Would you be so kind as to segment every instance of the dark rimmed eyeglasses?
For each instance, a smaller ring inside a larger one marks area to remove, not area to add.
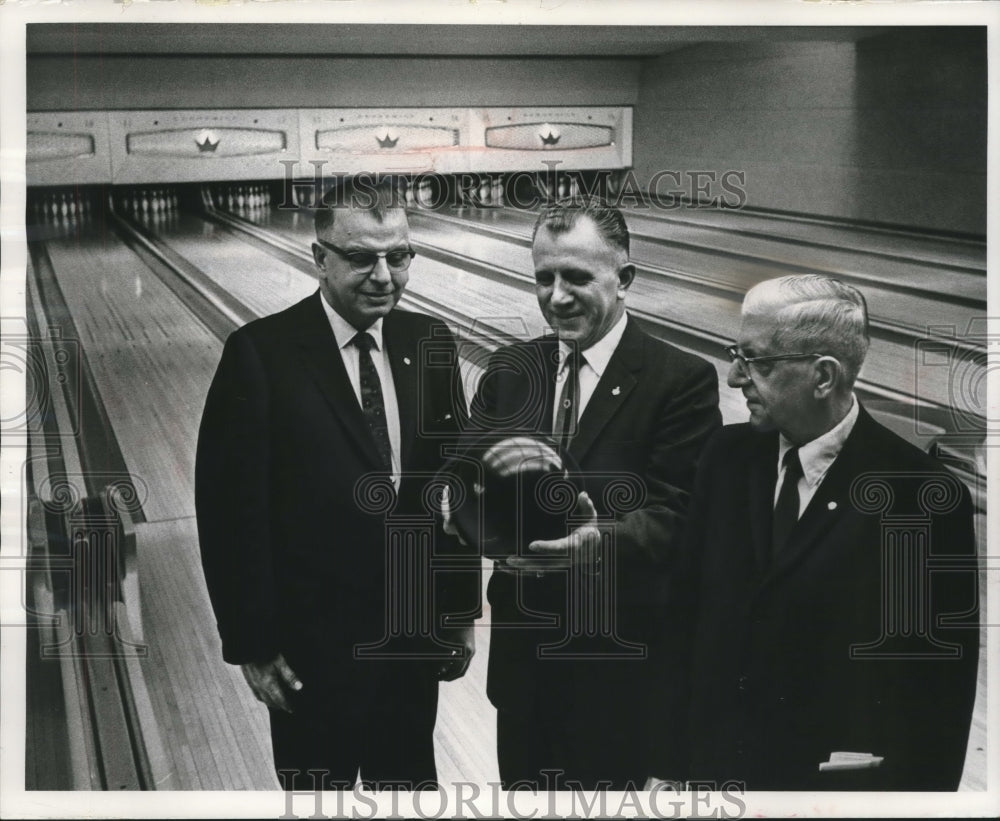
[[[760,366],[780,361],[792,360],[815,359],[823,358],[824,354],[814,353],[800,353],[747,357],[740,353],[738,345],[725,346],[725,351],[731,362],[736,363],[744,373],[750,374],[749,366],[754,365],[762,372]]]
[[[380,258],[385,259],[389,272],[398,273],[407,270],[416,252],[412,248],[400,249],[394,249],[381,254],[369,251],[347,251],[327,241],[316,239],[319,245],[333,252],[348,263],[355,274],[367,274],[372,272]]]

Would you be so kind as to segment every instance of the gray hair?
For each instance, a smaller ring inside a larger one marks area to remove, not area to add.
[[[863,363],[869,346],[869,320],[865,298],[857,288],[826,276],[809,274],[787,276],[762,282],[748,290],[743,305],[744,314],[768,312],[775,316],[778,326],[772,340],[776,353],[817,353],[831,356],[839,360],[844,367],[848,386],[853,386]]]

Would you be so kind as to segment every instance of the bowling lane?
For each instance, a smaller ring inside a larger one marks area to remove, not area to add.
[[[834,275],[852,279],[876,300],[881,297],[880,290],[885,289],[897,301],[898,311],[908,311],[908,304],[899,301],[906,295],[893,288],[896,283],[931,294],[940,292],[943,277],[947,277],[949,296],[971,301],[981,301],[985,306],[986,292],[985,269],[980,272],[964,268],[951,268],[940,263],[888,257],[812,243],[788,244],[763,236],[731,231],[723,227],[703,227],[686,222],[661,219],[632,211],[627,216],[630,226],[634,226],[640,234],[636,244],[636,253],[643,259],[667,253],[673,259],[675,252],[684,252],[684,245],[693,245],[712,253],[730,254],[740,258],[747,256],[758,258],[765,264],[773,264],[784,270],[798,266],[808,269],[816,268]],[[892,317],[888,305],[879,311],[883,316]]]
[[[193,504],[193,470],[197,429],[205,396],[221,352],[221,344],[131,251],[106,239],[85,238],[79,241],[49,241],[49,254],[130,473],[142,479],[148,492],[144,505],[147,521],[137,526],[139,576],[148,655],[141,663],[155,717],[163,738],[176,784],[182,789],[266,789],[275,785],[270,764],[266,719],[238,671],[223,662],[200,567]]]
[[[207,276],[247,306],[254,314],[261,316],[281,311],[317,290],[317,280],[288,264],[249,244],[235,240],[232,234],[223,228],[196,215],[181,211],[176,219],[168,222],[145,219],[140,221],[164,243],[201,270]]]
[[[758,234],[765,237],[779,237],[811,244],[821,243],[831,247],[920,261],[945,267],[979,269],[985,274],[986,252],[984,243],[944,237],[927,236],[912,232],[853,225],[841,225],[825,220],[755,213],[741,210],[723,210],[711,208],[684,207],[676,210],[663,211],[649,210],[647,218],[653,221],[686,223],[692,226]],[[663,232],[651,224],[649,229],[658,235]],[[634,209],[628,213],[629,219],[635,213]]]
[[[716,231],[729,236],[741,235],[782,245],[800,245],[839,250],[862,258],[885,257],[900,263],[920,263],[934,268],[957,269],[967,274],[985,277],[986,255],[984,242],[923,235],[919,233],[836,223],[818,218],[813,219],[755,213],[742,210],[684,206],[674,209],[643,208],[623,208],[626,218],[633,233],[655,237],[669,237],[679,226]],[[461,215],[467,220],[486,225],[503,225],[509,222],[533,225],[538,212],[506,208],[464,208]]]
[[[708,331],[721,337],[720,346],[733,340],[738,332],[741,295],[738,290],[717,288],[692,278],[670,278],[641,268],[629,292],[628,304],[639,314],[664,320],[699,331]],[[413,214],[414,237],[439,247],[506,268],[513,279],[519,276],[523,284],[532,269],[527,235],[514,240],[467,229],[461,222],[438,214],[422,212]],[[948,406],[954,402],[948,368],[926,368],[917,373],[918,363],[911,340],[904,340],[875,330],[870,355],[865,368],[865,377],[879,386]],[[757,281],[756,277],[734,267],[730,278],[746,282]]]
[[[109,239],[84,237],[79,240],[52,240],[46,244],[57,279],[80,334],[83,347],[130,473],[142,480],[149,493],[142,506],[148,521],[156,521],[193,515],[193,482],[194,448],[202,405],[219,356],[219,342],[202,324],[129,249]]]
[[[694,278],[729,289],[737,301],[752,286],[766,279],[791,272],[785,265],[799,266],[845,277],[860,277],[855,283],[864,291],[873,320],[890,323],[919,336],[925,336],[927,325],[951,325],[963,332],[973,316],[981,316],[985,306],[985,276],[928,270],[925,266],[892,264],[883,259],[868,257],[872,267],[867,267],[867,260],[855,259],[853,268],[836,268],[829,255],[837,252],[822,248],[805,248],[794,260],[785,247],[776,247],[760,239],[755,246],[747,240],[720,232],[688,232],[686,239],[677,234],[674,226],[658,221],[663,238],[643,238],[642,232],[632,232],[631,257],[639,266],[639,276],[672,276]],[[474,209],[464,209],[461,213],[422,213],[423,217],[459,228],[471,222],[475,226],[473,233],[483,237],[484,248],[494,237],[500,245],[506,240],[529,250],[533,219],[526,219],[524,212],[494,210],[480,221]],[[942,277],[947,277],[949,294],[983,302],[980,310],[940,299]],[[924,289],[926,294],[902,291],[892,286],[891,282],[904,282],[908,288]],[[883,279],[873,271],[878,266],[888,271]],[[634,228],[633,211],[626,214],[630,228]],[[773,259],[773,263],[755,257],[758,252]],[[460,229],[449,233],[443,226],[441,234],[463,233]]]

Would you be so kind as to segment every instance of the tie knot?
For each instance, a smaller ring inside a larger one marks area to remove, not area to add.
[[[799,455],[799,449],[794,447],[786,452],[783,458],[783,463],[786,472],[786,476],[792,476],[798,478],[803,475],[803,471]]]
[[[581,356],[578,351],[574,348],[567,353],[563,362],[563,366],[565,373],[570,374],[574,373],[578,369]]]
[[[369,352],[375,347],[375,341],[373,336],[367,332],[359,332],[354,337],[352,341],[353,343],[359,350]]]

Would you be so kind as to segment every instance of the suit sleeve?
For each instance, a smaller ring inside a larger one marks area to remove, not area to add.
[[[269,406],[267,381],[260,356],[249,334],[239,331],[229,336],[207,398],[198,438],[195,484],[195,500],[203,570],[222,642],[224,660],[234,664],[269,660],[279,653],[275,615],[275,585],[269,514]]]
[[[455,626],[470,624],[482,615],[481,594],[481,563],[478,553],[465,546],[456,538],[445,533],[439,520],[435,533],[440,555],[446,557],[455,567],[440,576],[439,594],[441,603],[441,611],[448,616],[448,623]],[[455,340],[446,326],[441,326],[435,335],[444,339],[451,349],[453,365],[447,377],[447,383],[443,380],[437,387],[442,404],[439,414],[442,420],[447,419],[447,435],[442,441],[442,447],[450,451],[460,445],[460,438],[468,423],[468,412]]]
[[[491,428],[487,421],[495,418],[497,381],[498,372],[494,365],[495,356],[491,356],[486,369],[480,380],[470,406],[468,425],[469,432],[474,434],[488,432]]]
[[[721,415],[718,408],[718,381],[715,369],[709,363],[703,363],[680,378],[676,388],[665,395],[648,436],[647,459],[642,477],[647,495],[645,504],[640,509],[620,515],[614,524],[616,547],[621,561],[670,567],[674,566],[679,548],[680,537],[686,522],[688,505],[698,459],[708,439],[721,425]]]
[[[690,669],[695,638],[692,627],[696,620],[706,536],[705,522],[715,513],[712,480],[716,470],[716,457],[724,447],[722,428],[709,438],[698,464],[686,524],[680,539],[673,576],[670,614],[675,628],[670,631],[669,658],[661,671],[662,678],[661,695],[655,700],[651,726],[670,729],[670,742],[665,744],[659,733],[654,733],[650,746],[650,759],[655,777],[682,781],[689,778],[689,756],[690,740],[689,711],[691,691]]]
[[[929,546],[932,559],[953,565],[952,570],[932,571],[928,574],[929,587],[927,628],[934,641],[956,647],[957,655],[949,658],[941,648],[919,644],[915,657],[868,662],[868,686],[875,697],[869,718],[874,728],[872,744],[885,756],[880,786],[890,789],[921,790],[956,790],[961,780],[977,686],[979,644],[978,579],[976,569],[967,563],[977,557],[971,500],[963,486],[961,502],[954,511],[934,517]],[[908,580],[898,579],[895,586],[905,590]]]

